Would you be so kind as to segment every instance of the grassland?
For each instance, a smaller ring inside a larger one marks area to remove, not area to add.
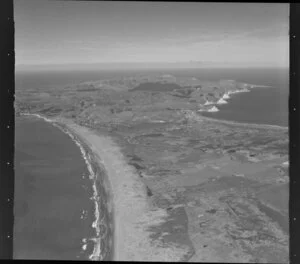
[[[143,243],[126,245],[126,252],[118,255],[125,260],[165,260],[201,262],[251,262],[284,263],[288,262],[289,233],[288,222],[288,187],[289,183],[288,170],[288,130],[269,126],[237,124],[229,122],[222,122],[201,116],[197,111],[203,108],[206,101],[217,102],[225,93],[239,91],[250,86],[236,81],[205,82],[192,78],[181,78],[173,76],[152,76],[148,75],[87,82],[76,85],[44,90],[27,90],[21,89],[16,91],[16,114],[27,112],[34,113],[71,122],[101,136],[105,135],[117,145],[116,153],[120,153],[124,170],[137,181],[137,194],[141,192],[143,208],[139,211],[143,220],[139,227]],[[123,237],[131,235],[124,226]],[[122,167],[116,177],[122,177]],[[118,189],[123,192],[126,198],[126,188]],[[108,158],[104,166],[111,166]],[[115,209],[119,207],[115,199]]]

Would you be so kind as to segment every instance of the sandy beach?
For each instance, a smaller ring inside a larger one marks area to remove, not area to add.
[[[139,136],[130,141],[111,136],[106,130],[96,130],[75,124],[72,120],[63,118],[48,119],[38,114],[33,114],[61,128],[83,147],[84,157],[88,159],[92,170],[90,179],[95,183],[94,200],[97,204],[96,209],[96,219],[92,226],[98,231],[95,238],[96,246],[90,259],[97,260],[138,261],[189,261],[193,262],[206,261],[250,262],[256,258],[257,254],[273,259],[272,250],[282,252],[274,258],[285,262],[287,255],[287,236],[288,230],[286,222],[287,178],[284,169],[276,169],[286,158],[266,152],[270,157],[252,153],[252,158],[258,157],[259,163],[246,162],[246,153],[223,153],[221,157],[213,152],[204,152],[198,145],[207,140],[207,133],[212,133],[212,128],[216,130],[213,135],[216,139],[223,138],[234,131],[238,146],[240,145],[244,124],[239,126],[227,121],[221,122],[217,120],[193,115],[188,111],[185,113],[189,119],[199,121],[197,129],[202,132],[203,141],[199,136],[198,143],[190,142],[182,136],[175,141],[186,150],[184,157],[177,158],[178,152],[177,148],[170,151],[176,134],[176,130],[172,134],[159,137],[147,128],[143,128],[152,141],[153,152],[146,147],[147,138]],[[283,244],[261,238],[255,242],[255,249],[252,244],[235,244],[234,248],[227,246],[231,243],[237,243],[235,238],[228,235],[237,232],[242,235],[257,220],[260,224],[250,228],[254,240],[264,229]],[[141,174],[140,168],[146,164],[151,167],[154,161],[162,166],[161,162],[173,159],[166,177],[161,172],[155,175],[155,171]],[[136,150],[135,162],[128,160],[128,156],[132,156],[130,143],[141,148],[143,152]],[[284,128],[272,126],[267,137],[275,137]],[[259,147],[266,139],[257,134],[257,139],[251,139]],[[274,200],[273,189],[281,193],[280,198]],[[231,210],[232,206],[239,209],[239,215]],[[261,245],[268,247],[264,252],[259,252]],[[224,124],[232,124],[234,128],[224,128]],[[251,247],[251,252],[245,254],[244,250]],[[209,149],[219,150],[214,146],[209,144]],[[209,225],[203,227],[202,224],[209,221]],[[220,135],[218,129],[226,130]],[[248,195],[252,195],[254,199],[248,199]],[[179,168],[181,173],[175,173]],[[127,137],[133,134],[128,132]]]
[[[104,168],[108,177],[107,187],[111,190],[111,196],[113,200],[112,205],[114,216],[114,249],[113,260],[127,261],[131,260],[140,261],[146,260],[153,261],[179,261],[186,250],[185,248],[172,247],[164,248],[157,242],[150,240],[147,228],[156,224],[163,222],[164,218],[167,214],[165,210],[161,209],[152,210],[147,203],[147,199],[146,188],[133,168],[127,164],[119,148],[110,137],[98,134],[94,131],[75,124],[67,120],[60,120],[59,122],[67,126],[69,130],[77,135],[83,142],[87,144],[95,156],[100,167]]]

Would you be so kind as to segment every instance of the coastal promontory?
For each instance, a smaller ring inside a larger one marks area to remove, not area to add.
[[[159,75],[142,75],[90,81],[76,84],[40,89],[16,89],[15,114],[26,113],[37,114],[66,124],[85,141],[90,147],[106,170],[113,194],[112,205],[115,211],[115,240],[115,260],[151,261],[232,262],[254,262],[279,263],[288,262],[289,233],[288,218],[288,132],[285,128],[220,121],[202,116],[201,112],[218,110],[218,105],[228,103],[233,93],[250,92],[252,88],[260,85],[243,83],[232,80],[208,81],[200,80],[194,77],[181,77],[163,73]]]

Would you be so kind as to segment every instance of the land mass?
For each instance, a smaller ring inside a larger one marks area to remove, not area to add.
[[[39,114],[66,124],[87,143],[106,169],[113,193],[113,205],[115,216],[115,249],[114,260],[140,260],[208,262],[288,262],[288,240],[289,236],[288,217],[288,129],[269,126],[241,124],[207,118],[201,115],[201,111],[208,111],[222,103],[233,93],[248,91],[256,85],[242,83],[231,80],[212,82],[166,74],[157,76],[149,74],[131,77],[86,82],[74,85],[44,89],[16,89],[16,114],[25,113]]]

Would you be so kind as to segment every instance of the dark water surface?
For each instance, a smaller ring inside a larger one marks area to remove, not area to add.
[[[288,126],[288,95],[283,92],[279,87],[274,87],[270,88],[255,88],[250,91],[252,92],[231,95],[231,99],[227,100],[228,104],[221,105],[217,105],[219,112],[209,113],[203,113],[203,115],[219,119],[240,122],[275,125],[284,126]]]
[[[82,250],[82,239],[93,236],[95,231],[91,226],[94,219],[94,204],[90,199],[92,192],[92,187],[86,166],[79,149],[73,142],[70,137],[52,125],[42,120],[30,117],[24,117],[16,119],[15,154],[15,206],[14,211],[15,215],[14,232],[14,258],[35,259],[87,259],[94,245],[88,245],[86,252]],[[82,218],[83,209],[86,215]]]
[[[260,87],[251,89],[249,92],[230,95],[231,99],[227,100],[229,104],[217,105],[219,111],[211,113],[202,113],[203,115],[219,119],[247,123],[267,124],[271,125],[288,126],[288,108],[289,86],[289,72],[285,69],[241,69],[239,70],[232,71],[226,70],[222,71],[216,71],[215,74],[221,76],[225,79],[234,79],[243,82],[258,85],[272,86],[269,88],[264,88]]]

